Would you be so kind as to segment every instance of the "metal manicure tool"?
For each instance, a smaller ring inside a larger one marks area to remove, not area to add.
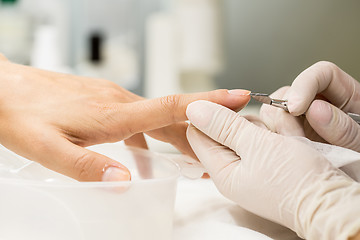
[[[281,108],[287,112],[289,112],[289,111],[287,107],[287,100],[274,99],[269,96],[269,94],[259,93],[250,93],[250,96],[254,99],[262,103],[274,106],[280,108]],[[360,125],[360,116],[359,114],[351,113],[347,113],[352,119]]]

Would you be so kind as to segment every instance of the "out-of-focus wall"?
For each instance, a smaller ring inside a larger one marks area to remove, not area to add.
[[[360,1],[312,0],[305,0],[301,1],[291,0],[225,0],[223,6],[225,62],[225,69],[217,78],[218,86],[224,88],[243,88],[255,91],[270,93],[284,85],[290,84],[297,75],[303,70],[319,60],[333,61],[354,77],[360,80],[360,13]]]
[[[6,9],[16,9],[16,13],[20,16],[26,15],[29,20],[29,35],[24,48],[29,51],[22,59],[16,57],[10,59],[16,62],[55,71],[63,71],[86,76],[106,78],[139,94],[143,94],[144,87],[145,51],[145,29],[146,19],[151,13],[164,10],[171,1],[161,0],[73,0],[19,0],[13,5],[0,4],[0,10]],[[102,39],[101,51],[104,59],[101,64],[89,66],[91,52],[94,46],[90,46],[91,37],[95,34],[100,34]],[[0,30],[0,38],[8,33]],[[52,64],[47,63],[50,58]],[[1,49],[0,44],[0,52],[5,51]],[[12,43],[7,41],[7,45]]]
[[[219,74],[216,70],[216,84],[213,88],[244,88],[256,91],[270,93],[282,86],[290,84],[301,71],[320,60],[332,61],[356,78],[360,80],[359,58],[360,54],[360,1],[352,0],[347,1],[329,0],[305,0],[301,1],[291,0],[136,0],[19,0],[22,10],[32,16],[34,30],[43,23],[54,25],[57,30],[56,49],[60,58],[60,63],[68,67],[76,74],[80,74],[79,65],[86,61],[89,49],[88,45],[89,35],[92,31],[103,31],[108,42],[107,46],[112,54],[110,58],[110,69],[127,67],[131,70],[132,65],[127,64],[128,60],[136,58],[136,86],[130,86],[129,89],[139,94],[144,94],[146,70],[149,65],[147,53],[147,33],[150,20],[154,20],[151,14],[165,13],[168,18],[176,15],[176,7],[182,6],[180,13],[191,13],[200,20],[183,21],[181,28],[186,35],[200,28],[187,28],[185,24],[209,23],[196,14],[200,9],[188,11],[190,6],[207,6],[200,3],[209,2],[216,3],[216,13],[221,12],[219,28],[214,30],[221,32],[218,41],[223,47],[213,52],[221,52]],[[191,77],[187,82],[187,92],[209,89],[195,78]],[[205,46],[215,40],[205,36],[199,29],[201,38],[198,43],[190,46]],[[157,36],[165,42],[170,39],[189,39],[196,43],[196,34],[190,34],[191,38],[177,35],[173,38],[166,36]],[[172,44],[178,50],[183,52],[179,42]],[[119,81],[118,84],[128,88],[125,81]],[[211,16],[211,11],[205,9],[205,16]],[[123,72],[115,72],[115,76],[122,76]],[[199,56],[196,51],[190,51],[194,56]],[[168,94],[173,92],[165,90],[161,94]],[[160,65],[160,76],[164,76],[162,69]],[[172,81],[168,77],[163,77],[165,81]],[[179,29],[174,29],[175,34],[179,34]],[[178,57],[181,53],[175,52],[174,56]],[[164,87],[160,84],[155,84],[159,88]],[[159,52],[149,51],[156,55]],[[174,62],[179,63],[178,58]],[[175,72],[179,75],[187,75]]]
[[[72,43],[70,38],[71,32],[70,25],[71,27],[71,0],[20,0],[18,1],[23,12],[31,16],[32,31],[35,31],[37,26],[44,24],[48,24],[52,25],[56,28],[58,32],[57,37],[57,45],[59,49],[60,57],[63,64],[68,64],[72,58],[71,53],[71,47]]]

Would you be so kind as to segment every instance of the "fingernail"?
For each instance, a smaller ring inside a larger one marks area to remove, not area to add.
[[[108,167],[105,171],[102,178],[102,181],[108,182],[111,181],[129,181],[131,178],[130,172],[126,170],[118,167]]]
[[[228,93],[232,95],[243,96],[247,96],[252,92],[248,90],[238,89],[234,89],[232,90],[228,90]]]

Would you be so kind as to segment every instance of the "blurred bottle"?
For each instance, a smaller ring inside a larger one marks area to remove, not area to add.
[[[169,4],[169,9],[164,12],[156,12],[147,18],[146,27],[146,60],[145,95],[151,98],[181,92],[188,92],[209,91],[217,88],[214,78],[223,68],[223,58],[220,14],[221,10],[221,4],[220,0],[176,0]]]
[[[105,78],[105,72],[106,74],[104,59],[103,48],[104,38],[104,34],[99,31],[95,31],[91,33],[90,34],[87,41],[87,53],[85,61],[81,63],[77,66],[77,70],[78,74],[85,76],[97,78]]]
[[[139,80],[139,75],[138,58],[135,49],[131,47],[130,40],[123,37],[114,37],[106,39],[104,34],[100,31],[95,31],[90,34],[88,40],[87,58],[77,66],[77,73],[84,76],[106,79],[112,81],[120,86],[131,90],[138,86]]]
[[[177,49],[177,40],[176,29],[173,16],[167,13],[158,12],[152,15],[147,19],[146,26],[146,61],[145,92],[145,96],[149,98],[154,98],[162,96],[182,92],[179,83],[179,71]]]
[[[4,54],[9,60],[19,63],[24,64],[29,64],[30,60],[31,38],[31,20],[19,7],[17,0],[1,0],[0,11],[0,52]]]
[[[59,46],[61,44],[59,41],[59,32],[55,25],[48,23],[44,24],[39,24],[34,32],[34,38],[33,47],[31,53],[31,66],[42,69],[52,71],[67,73],[71,73],[71,69],[62,62],[62,58]]]
[[[223,66],[223,58],[221,32],[220,10],[221,2],[218,0],[175,0],[174,8],[178,30],[180,84],[184,92],[203,91],[207,91],[215,89],[216,85],[214,81],[214,76],[222,70]]]
[[[106,77],[110,80],[123,87],[130,90],[134,89],[138,86],[139,82],[139,62],[138,53],[136,50],[136,38],[134,34],[129,33],[125,33],[108,38],[105,42],[104,47],[104,51],[106,67]]]

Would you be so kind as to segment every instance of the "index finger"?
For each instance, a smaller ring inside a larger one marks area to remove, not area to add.
[[[214,102],[234,110],[242,109],[250,100],[249,91],[245,90],[236,90],[232,91],[224,90],[215,90],[215,91],[191,94],[186,94],[172,95],[155,99],[145,100],[127,104],[128,109],[124,112],[134,113],[124,118],[123,113],[122,113],[122,126],[128,126],[129,133],[130,135],[141,132],[148,131],[166,126],[178,122],[187,120],[186,111],[187,106],[192,102],[199,100],[206,100]]]
[[[360,84],[354,79],[334,64],[329,62],[322,61],[313,65],[301,73],[294,81],[289,91],[288,98],[288,110],[294,115],[300,115],[306,112],[311,103],[315,98],[317,94],[321,93],[325,97],[334,105],[346,111],[359,112],[359,109],[355,109],[354,98],[356,92],[360,92]]]

